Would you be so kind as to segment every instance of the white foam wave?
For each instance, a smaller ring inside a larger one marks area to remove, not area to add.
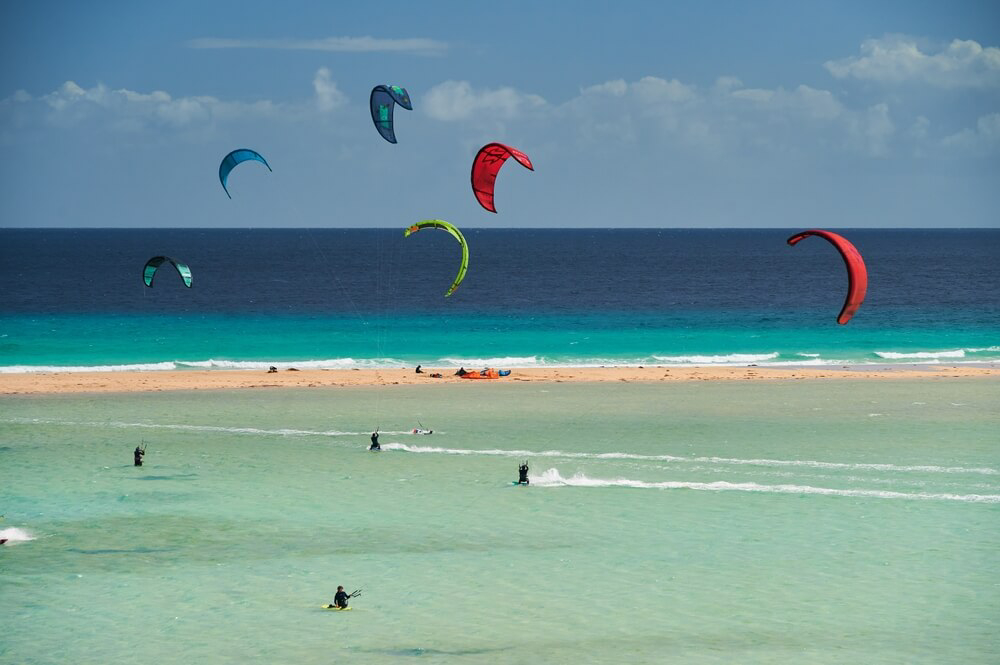
[[[438,362],[459,367],[496,367],[500,368],[513,367],[526,367],[539,365],[540,362],[537,356],[529,356],[523,357],[508,356],[504,357],[484,358],[456,358],[448,357],[440,358]]]
[[[911,493],[881,490],[828,488],[789,484],[767,485],[756,483],[735,483],[723,481],[709,482],[670,481],[652,482],[628,479],[601,479],[591,478],[583,474],[576,474],[568,478],[562,478],[557,469],[551,468],[539,476],[529,476],[532,485],[543,487],[625,487],[641,489],[687,489],[705,491],[733,491],[792,494],[803,494],[888,499],[927,500],[945,500],[976,503],[1000,503],[1000,495],[955,494],[945,493],[927,493],[923,492]]]
[[[879,463],[852,463],[805,460],[747,459],[717,457],[713,456],[687,457],[668,455],[648,455],[619,452],[598,453],[570,452],[555,450],[540,451],[493,449],[463,449],[390,443],[382,446],[382,450],[396,450],[413,453],[498,456],[524,458],[547,458],[613,460],[659,461],[706,464],[741,465],[773,467],[805,467],[823,469],[838,469],[901,472],[948,473],[973,473],[987,475],[1000,474],[998,470],[987,467],[949,467],[933,465],[899,465]]]
[[[202,361],[175,361],[179,368],[224,369],[267,369],[271,366],[276,366],[280,371],[292,367],[299,369],[398,369],[408,366],[404,361],[388,358],[374,360],[368,359],[357,360],[352,357],[315,360],[291,361],[236,361],[211,359]]]
[[[73,366],[27,365],[0,366],[0,373],[70,373],[103,372],[155,371],[172,370],[177,369],[177,364],[173,362],[160,362],[156,363],[146,363],[114,365]]]
[[[713,364],[737,364],[761,362],[777,358],[780,354],[777,352],[762,354],[742,354],[738,353],[723,355],[690,355],[674,356],[652,355],[657,362],[668,363]]]
[[[929,359],[952,358],[965,358],[965,350],[959,348],[958,350],[940,351],[932,352],[928,351],[905,353],[884,351],[875,351],[874,353],[881,358],[894,360],[909,359]]]
[[[35,536],[23,529],[15,527],[7,527],[9,528],[0,529],[0,540],[6,539],[8,545],[19,542],[23,542],[35,540]]]
[[[347,357],[315,360],[289,361],[240,361],[215,359],[199,360],[181,360],[150,363],[142,363],[111,365],[85,365],[72,366],[50,365],[22,365],[0,366],[0,373],[73,373],[106,372],[162,371],[193,369],[220,369],[265,370],[274,365],[281,371],[289,368],[304,369],[402,369],[413,364],[392,358],[372,359],[356,359]]]

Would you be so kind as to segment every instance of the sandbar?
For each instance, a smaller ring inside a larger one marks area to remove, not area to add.
[[[469,386],[524,382],[644,382],[723,381],[859,380],[986,378],[1000,378],[1000,367],[993,364],[986,366],[950,365],[899,365],[816,367],[701,366],[697,367],[634,366],[630,367],[559,367],[512,369],[510,376],[494,380],[466,380],[454,375],[454,368],[425,368],[425,373],[416,374],[413,369],[338,369],[334,370],[312,369],[298,370],[286,367],[272,373],[262,370],[210,370],[37,373],[0,374],[0,395],[20,395],[82,393],[119,393],[168,391],[348,387],[394,385],[433,385],[461,383]],[[430,373],[441,373],[441,378],[431,378]]]

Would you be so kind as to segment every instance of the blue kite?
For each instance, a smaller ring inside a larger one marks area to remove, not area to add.
[[[396,103],[408,110],[412,110],[411,101],[405,88],[392,85],[378,85],[371,92],[370,101],[371,115],[376,128],[383,138],[391,143],[397,143],[393,127],[393,110]]]
[[[263,156],[253,150],[244,148],[235,150],[229,153],[222,161],[219,168],[219,178],[223,187],[230,199],[232,198],[227,189],[227,182],[230,172],[239,164],[245,161],[258,161],[265,165],[269,171],[273,171]]]

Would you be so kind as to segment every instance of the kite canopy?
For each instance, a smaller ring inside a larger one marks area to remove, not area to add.
[[[227,189],[227,182],[230,172],[239,164],[243,162],[252,160],[261,162],[271,171],[270,167],[262,155],[253,150],[244,148],[235,150],[229,153],[222,161],[219,168],[219,178],[221,183],[229,198],[232,198]]]
[[[473,162],[471,174],[471,185],[477,200],[488,211],[496,213],[494,202],[494,189],[496,177],[498,172],[508,158],[512,156],[524,167],[533,170],[533,166],[528,156],[518,150],[499,143],[489,143],[480,149]]]
[[[454,292],[464,279],[468,267],[469,257],[468,245],[464,237],[458,228],[449,223],[442,220],[423,220],[411,226],[404,230],[404,237],[408,237],[412,233],[417,232],[425,228],[436,228],[448,232],[460,243],[462,251],[462,258],[459,271],[454,281],[444,296],[448,297]]]
[[[788,238],[787,243],[792,247],[807,236],[818,236],[824,238],[836,247],[845,262],[848,274],[848,292],[837,322],[842,325],[847,323],[859,309],[865,297],[867,288],[867,270],[861,255],[854,245],[845,238],[835,233],[823,230],[814,229],[801,232]]]
[[[157,270],[164,262],[169,262],[177,271],[184,281],[186,287],[191,288],[193,279],[191,271],[187,265],[170,257],[160,256],[156,256],[149,259],[146,263],[143,269],[143,281],[147,287],[152,287],[152,283]]]
[[[372,89],[370,100],[370,106],[372,118],[376,128],[384,139],[391,143],[396,143],[393,125],[393,110],[396,103],[408,110],[412,110],[411,101],[405,88],[389,85],[379,85]]]

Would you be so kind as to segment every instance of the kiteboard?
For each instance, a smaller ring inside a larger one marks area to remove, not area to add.
[[[420,428],[415,428],[412,430],[412,434],[417,435],[428,435],[433,434],[433,430],[428,430]]]
[[[528,486],[528,483],[522,483],[518,481],[512,481],[511,484],[516,486],[519,485]]]
[[[343,608],[335,606],[336,605],[327,604],[320,607],[325,610],[344,611],[350,611],[354,608],[348,607]]]

